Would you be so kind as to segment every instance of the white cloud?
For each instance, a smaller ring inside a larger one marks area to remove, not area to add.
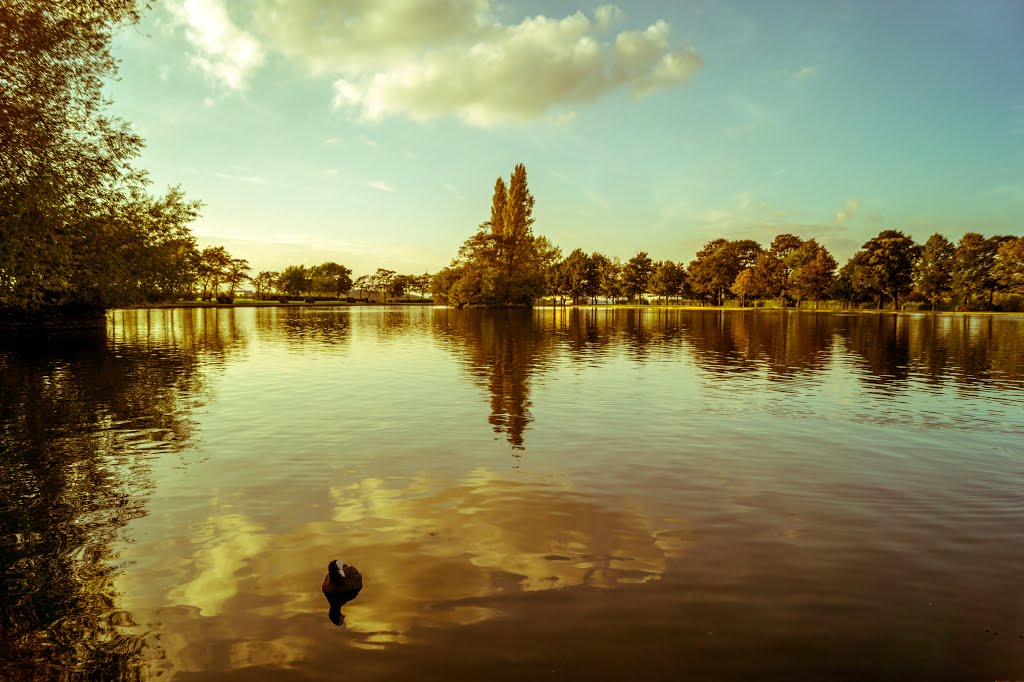
[[[489,0],[249,0],[253,11],[252,28],[282,54],[298,61],[315,73],[374,70],[384,64],[394,64],[412,59],[423,50],[444,46],[454,40],[476,41],[483,38],[491,25]]]
[[[338,176],[340,171],[336,168],[326,168],[321,171],[322,175],[330,177]]]
[[[453,113],[466,122],[480,126],[539,117],[558,104],[588,103],[615,89],[625,88],[639,96],[686,81],[702,64],[693,50],[671,50],[668,24],[660,20],[642,31],[623,31],[609,44],[600,42],[593,36],[595,25],[581,12],[560,20],[539,16],[527,19],[518,25],[501,27],[488,41],[466,46],[453,46],[427,52],[418,59],[354,79],[345,77],[335,83],[335,107],[354,109],[361,118],[373,120],[401,113],[420,120]]]
[[[171,14],[178,23],[185,26],[185,37],[197,51],[190,55],[192,64],[211,77],[233,90],[242,89],[251,73],[263,63],[264,51],[260,43],[249,33],[236,26],[231,19],[223,0],[169,0],[168,7]]]
[[[835,213],[835,222],[844,222],[854,217],[859,209],[861,203],[860,199],[854,197],[850,197],[845,200],[841,209]]]
[[[626,16],[620,7],[608,4],[597,6],[591,16],[580,12],[559,19],[539,15],[508,23],[497,20],[498,5],[488,0],[255,0],[238,4],[243,23],[227,11],[227,0],[168,0],[170,14],[196,51],[190,55],[193,65],[230,89],[242,89],[270,52],[278,53],[316,75],[334,76],[333,105],[367,121],[398,115],[422,120],[451,114],[478,126],[538,118],[590,102],[619,89],[639,97],[686,82],[703,64],[697,53],[670,40],[670,25],[661,19],[640,30],[612,31]],[[556,114],[551,120],[560,125],[569,114]]]
[[[365,184],[369,187],[380,191],[389,192],[395,192],[395,188],[388,184],[382,181],[369,181]]]

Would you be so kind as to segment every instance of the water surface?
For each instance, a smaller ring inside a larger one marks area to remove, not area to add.
[[[1011,679],[1024,677],[1024,543],[1024,318],[970,316],[813,314],[790,311],[540,310],[532,313],[367,307],[114,312],[105,335],[4,342],[0,358],[0,679],[536,679]],[[332,557],[360,567],[365,588],[333,625],[320,585]]]

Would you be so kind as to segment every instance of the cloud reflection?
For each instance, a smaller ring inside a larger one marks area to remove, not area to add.
[[[503,615],[509,597],[541,591],[578,588],[608,588],[660,580],[670,559],[681,554],[693,536],[684,520],[651,519],[635,506],[610,507],[557,482],[506,480],[480,468],[458,482],[369,478],[330,488],[331,520],[303,524],[270,538],[256,523],[237,514],[221,515],[197,526],[191,542],[204,545],[188,568],[178,567],[177,574],[184,582],[170,590],[169,598],[180,605],[162,611],[159,619],[175,621],[161,645],[169,663],[178,671],[210,670],[219,666],[276,665],[304,658],[322,621],[323,597],[319,590],[325,559],[336,554],[359,566],[366,586],[359,599],[345,606],[345,635],[353,647],[372,648],[415,642],[424,629],[472,625]]]

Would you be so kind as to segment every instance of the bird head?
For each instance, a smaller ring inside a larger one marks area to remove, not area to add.
[[[345,577],[345,574],[343,568],[344,563],[340,560],[336,559],[331,561],[329,565],[329,569],[332,568],[336,569],[340,573],[341,577]]]

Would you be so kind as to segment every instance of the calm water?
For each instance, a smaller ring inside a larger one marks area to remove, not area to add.
[[[129,311],[113,314],[106,335],[0,345],[0,679],[482,680],[487,679],[1024,679],[1024,326],[1024,318],[663,311],[465,312],[418,308]],[[319,587],[332,557],[360,567],[366,586],[336,627]]]

